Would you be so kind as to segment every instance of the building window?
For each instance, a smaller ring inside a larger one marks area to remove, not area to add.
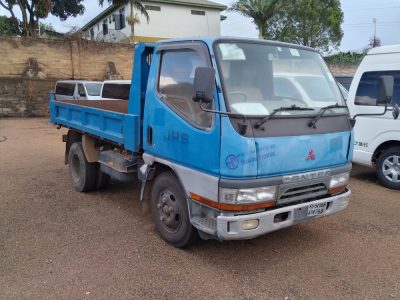
[[[125,9],[126,8],[123,8],[119,10],[119,14],[117,14],[113,15],[115,23],[115,30],[120,30],[126,27]]]
[[[94,28],[91,28],[90,31],[90,39],[92,40],[96,39],[94,37]]]
[[[203,57],[197,52],[193,50],[173,50],[163,52],[161,60],[161,66],[158,84],[158,91],[164,96],[164,100],[168,106],[169,106],[190,123],[203,128],[210,128],[212,124],[212,115],[204,112],[200,107],[200,104],[193,101],[193,84],[195,71],[197,67],[206,67],[207,63]],[[211,103],[209,108],[214,107]]]
[[[109,23],[111,24],[113,20],[112,21],[112,16],[110,14],[109,19]]]
[[[159,6],[149,5],[145,5],[145,9],[148,10],[157,11],[161,11],[161,7]]]
[[[205,11],[195,10],[191,10],[191,14],[194,15],[198,15],[205,16]]]
[[[379,80],[380,76],[394,76],[394,90],[391,105],[398,104],[400,105],[400,71],[380,71],[378,72],[367,72],[363,74],[360,80],[357,90],[355,100],[356,105],[368,106],[372,106],[385,105],[383,104],[378,104],[378,100],[379,88],[378,90]]]
[[[106,18],[103,22],[103,35],[107,35],[108,33],[108,27],[107,20]]]

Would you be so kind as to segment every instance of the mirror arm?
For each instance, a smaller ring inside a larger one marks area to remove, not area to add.
[[[380,116],[385,115],[388,110],[388,102],[386,102],[385,105],[385,109],[383,113],[377,114],[357,114],[353,116],[353,120],[357,119],[356,118],[356,117],[363,116]]]
[[[247,119],[245,115],[230,112],[226,112],[209,109],[203,107],[201,102],[200,104],[200,109],[205,112],[212,113],[229,116],[242,118],[243,119],[243,123],[238,123],[239,127],[239,133],[243,135],[246,133],[247,129]]]

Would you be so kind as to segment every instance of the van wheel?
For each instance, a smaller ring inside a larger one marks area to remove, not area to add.
[[[378,178],[382,185],[388,188],[393,189],[400,189],[400,148],[395,147],[393,148],[385,149],[378,158],[377,163],[377,174]]]
[[[189,245],[197,239],[198,235],[197,231],[190,222],[189,214],[186,199],[183,190],[174,173],[169,171],[163,173],[156,177],[152,188],[151,199],[151,207],[153,222],[154,222],[159,233],[164,240],[176,247],[181,248]]]
[[[69,169],[70,178],[73,186],[77,191],[82,192],[87,192],[95,188],[96,184],[97,174],[97,164],[88,162],[85,157],[81,142],[77,142],[72,144],[70,148],[68,157]]]

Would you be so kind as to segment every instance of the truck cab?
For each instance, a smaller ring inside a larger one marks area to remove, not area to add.
[[[400,45],[373,48],[369,51],[358,68],[355,75],[350,88],[347,102],[352,116],[358,115],[355,127],[354,153],[353,162],[359,164],[375,168],[380,182],[386,187],[394,189],[400,189],[400,122],[395,115],[397,110],[395,105],[400,105]],[[391,99],[389,103],[385,103],[379,102],[380,86],[380,77],[391,77],[393,82]],[[387,109],[385,109],[385,104],[387,104]]]
[[[352,126],[347,108],[335,80],[318,52],[306,47],[278,42],[231,38],[206,38],[163,41],[154,46],[142,44],[136,46],[130,98],[126,112],[100,113],[99,106],[84,103],[85,107],[73,107],[68,103],[51,102],[51,117],[54,124],[75,128],[81,134],[95,140],[82,152],[95,153],[88,163],[99,163],[101,171],[113,176],[120,161],[126,159],[137,162],[137,177],[142,183],[141,198],[151,209],[153,220],[161,236],[170,243],[178,247],[186,246],[198,235],[204,239],[233,240],[254,238],[272,231],[339,212],[347,207],[351,192],[347,189],[353,149]],[[77,120],[73,120],[71,109],[82,111]],[[104,148],[111,152],[105,160]],[[92,119],[97,113],[99,125]],[[75,169],[80,169],[83,164],[76,164]],[[103,147],[108,140],[112,146]]]

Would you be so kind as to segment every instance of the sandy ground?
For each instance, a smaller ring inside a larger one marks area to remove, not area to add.
[[[378,185],[373,170],[355,166],[350,186],[353,192],[353,198],[348,209],[340,214],[273,233],[251,241],[233,242],[202,241],[186,250],[180,250],[168,245],[157,235],[149,215],[142,216],[138,199],[138,185],[112,183],[105,191],[86,194],[75,192],[69,184],[67,168],[63,163],[64,145],[61,141],[61,134],[66,130],[57,130],[44,119],[0,119],[0,141],[4,135],[8,139],[0,144],[0,299],[7,299],[182,299],[221,298],[250,299],[400,299],[400,192],[386,189]]]

